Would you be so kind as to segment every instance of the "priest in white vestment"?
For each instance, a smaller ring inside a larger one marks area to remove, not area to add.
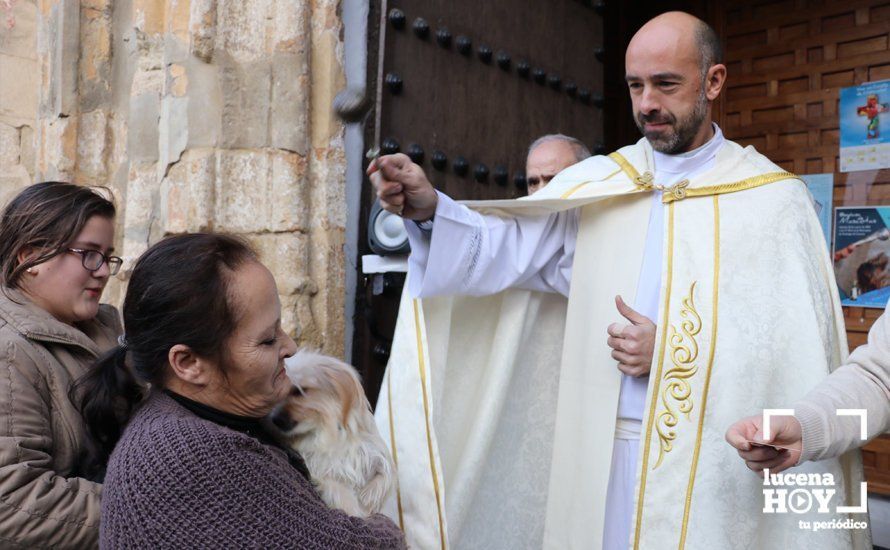
[[[645,138],[611,155],[592,157],[560,173],[547,187],[528,200],[457,202],[433,190],[420,168],[401,155],[381,158],[369,169],[383,207],[405,216],[413,252],[389,366],[377,409],[378,426],[390,444],[399,472],[399,490],[389,511],[415,548],[499,548],[866,548],[868,531],[800,529],[799,521],[843,520],[847,513],[809,511],[791,514],[764,514],[763,487],[721,442],[726,426],[751,407],[770,407],[800,397],[843,360],[847,352],[842,313],[818,222],[803,183],[756,152],[726,140],[710,115],[726,76],[716,37],[706,23],[675,11],[653,19],[637,33],[627,49],[626,70],[635,117]],[[858,504],[861,470],[856,453],[803,468],[831,474],[836,481],[836,505]]]

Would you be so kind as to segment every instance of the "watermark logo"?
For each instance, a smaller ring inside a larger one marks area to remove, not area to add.
[[[867,513],[867,482],[860,482],[859,506],[831,506],[831,502],[837,491],[834,475],[830,473],[793,473],[789,472],[774,474],[765,468],[764,473],[763,491],[764,499],[763,514],[806,514],[814,511],[820,514],[846,514],[850,513],[863,514]],[[867,529],[867,522],[861,521],[833,519],[829,521],[812,521],[800,520],[799,528],[816,531],[830,529]],[[769,440],[771,433],[771,418],[777,416],[794,416],[794,409],[764,409],[762,424],[764,439]],[[867,440],[867,411],[863,409],[838,409],[835,413],[839,416],[858,416],[860,420],[860,437],[863,441]]]

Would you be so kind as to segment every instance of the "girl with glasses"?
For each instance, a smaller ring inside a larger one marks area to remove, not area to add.
[[[119,271],[122,261],[113,252],[115,207],[113,203],[86,187],[56,182],[33,184],[14,197],[0,215],[0,404],[0,497],[0,540],[17,547],[89,548],[97,546],[101,485],[84,477],[77,465],[86,445],[85,425],[72,391],[73,384],[101,354],[114,347],[122,331],[118,313],[110,305],[100,305],[101,295],[110,277]]]

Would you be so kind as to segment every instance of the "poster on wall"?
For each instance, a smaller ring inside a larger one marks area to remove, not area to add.
[[[839,207],[835,209],[834,224],[834,264],[836,279],[841,293],[842,305],[864,307],[885,308],[890,297],[890,229],[890,206],[876,206],[874,207]]]
[[[841,89],[839,109],[840,127],[840,172],[848,172],[866,170],[873,170],[890,167],[890,80],[884,80]]]
[[[830,251],[831,243],[832,212],[833,198],[833,188],[834,178],[832,173],[826,173],[822,174],[810,174],[801,176],[812,196],[814,201],[814,206],[821,225],[826,242],[826,246]]]

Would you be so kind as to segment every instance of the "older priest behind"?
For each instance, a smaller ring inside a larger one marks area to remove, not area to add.
[[[755,151],[726,140],[711,119],[712,106],[727,76],[714,30],[689,14],[671,12],[652,19],[633,37],[626,54],[626,75],[637,124],[646,138],[611,155],[592,157],[560,173],[546,188],[530,199],[457,203],[434,190],[420,168],[401,155],[380,158],[369,170],[383,207],[406,218],[413,253],[387,375],[377,409],[378,423],[398,463],[400,489],[390,511],[414,547],[503,548],[784,548],[831,549],[868,547],[868,530],[801,530],[799,521],[846,520],[834,508],[860,504],[861,468],[857,454],[799,467],[804,472],[831,473],[837,485],[830,513],[765,514],[762,481],[751,475],[722,441],[727,426],[753,408],[773,408],[800,398],[847,355],[843,318],[822,233],[804,184]],[[638,357],[646,342],[638,328],[656,323],[652,357]],[[633,309],[613,301],[616,294],[633,299]],[[615,325],[624,315],[632,325]]]

